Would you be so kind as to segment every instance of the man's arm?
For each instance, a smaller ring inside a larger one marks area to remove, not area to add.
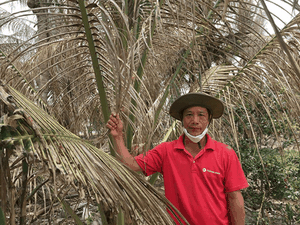
[[[110,129],[110,133],[112,136],[115,149],[119,155],[120,156],[120,160],[134,171],[142,171],[142,170],[134,158],[129,152],[125,145],[123,137],[123,124],[117,113],[117,115],[113,114],[111,114],[109,119],[106,125],[107,128]]]
[[[241,191],[239,190],[240,191],[236,191],[227,193],[227,199],[229,208],[229,212],[231,225],[244,225],[245,223],[245,217],[244,200]]]

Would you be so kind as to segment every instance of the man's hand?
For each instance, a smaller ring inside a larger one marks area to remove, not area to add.
[[[123,123],[121,119],[119,118],[119,114],[112,113],[106,125],[107,128],[110,129],[110,132],[113,137],[122,137],[123,127]]]
[[[110,132],[113,138],[113,141],[115,149],[120,157],[120,160],[132,169],[132,170],[137,171],[142,171],[141,167],[138,164],[135,159],[129,152],[124,143],[123,136],[123,123],[118,114],[112,113],[106,125],[107,128],[110,129]]]

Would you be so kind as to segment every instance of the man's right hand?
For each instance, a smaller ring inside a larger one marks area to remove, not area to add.
[[[120,160],[132,169],[132,170],[137,171],[142,171],[141,167],[138,164],[135,159],[129,152],[124,143],[123,136],[123,123],[118,114],[112,113],[106,125],[107,128],[110,129],[110,132],[113,138],[113,141],[115,149],[120,157]]]
[[[112,113],[106,125],[107,128],[110,129],[110,132],[113,137],[122,137],[123,127],[123,123],[119,116],[119,114],[113,113]]]

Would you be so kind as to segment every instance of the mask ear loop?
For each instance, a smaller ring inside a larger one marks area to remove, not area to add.
[[[197,143],[199,148],[200,150],[202,146],[201,147],[200,141]]]

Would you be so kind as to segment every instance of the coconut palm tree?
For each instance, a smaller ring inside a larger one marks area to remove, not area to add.
[[[160,192],[138,174],[131,171],[118,162],[105,125],[111,111],[120,113],[125,123],[127,145],[133,154],[144,153],[154,145],[181,135],[180,125],[171,119],[167,113],[170,105],[180,94],[188,92],[204,92],[220,98],[226,106],[225,116],[211,125],[210,133],[214,138],[234,146],[241,160],[240,143],[246,139],[251,139],[264,171],[264,160],[260,153],[261,146],[266,145],[270,139],[282,143],[283,131],[290,131],[290,138],[299,151],[299,91],[300,79],[299,59],[298,5],[297,1],[282,0],[278,1],[251,0],[235,1],[206,0],[180,1],[122,1],[108,0],[104,1],[62,0],[37,2],[32,0],[27,2],[30,8],[22,13],[6,14],[1,16],[0,25],[16,27],[27,14],[36,16],[36,32],[22,37],[17,44],[1,43],[0,77],[1,81],[1,191],[1,211],[9,224],[59,219],[62,207],[78,225],[92,217],[89,211],[100,212],[103,223],[124,222],[128,224],[172,224],[166,209],[177,212]],[[268,7],[277,5],[290,16],[292,20],[286,21]],[[258,118],[264,118],[271,128],[267,135],[262,126],[257,126]],[[279,145],[279,151],[283,154],[285,149],[283,145]],[[277,25],[273,20],[282,22],[283,26]],[[265,29],[269,23],[274,30]],[[155,175],[150,180],[157,180]],[[1,4],[9,4],[10,0]]]

